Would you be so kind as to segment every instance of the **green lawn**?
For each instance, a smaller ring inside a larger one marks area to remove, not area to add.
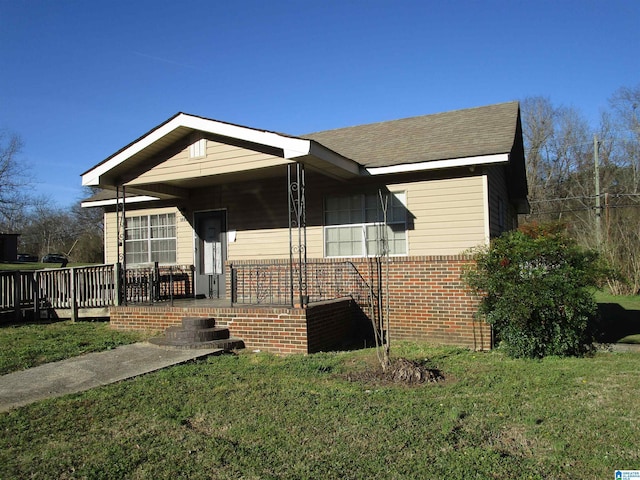
[[[640,465],[639,378],[640,354],[599,353],[591,358],[550,358],[540,361],[507,359],[500,352],[478,353],[456,348],[394,343],[392,354],[418,360],[427,358],[444,372],[447,381],[415,388],[350,381],[345,377],[376,364],[372,350],[285,357],[247,353],[209,358],[82,393],[44,401],[0,415],[0,478],[267,479],[469,478],[492,479],[536,479],[613,478],[615,469],[634,469]]]
[[[138,479],[175,478],[315,479],[408,478],[514,478],[535,479],[612,478],[615,469],[637,469],[640,464],[639,427],[640,353],[600,353],[588,358],[549,358],[542,360],[513,360],[496,351],[481,353],[461,349],[395,342],[391,354],[417,360],[428,359],[444,373],[446,381],[414,388],[347,380],[377,364],[372,350],[285,357],[245,352],[182,365],[90,391],[35,403],[0,415],[0,478],[131,478]],[[103,322],[61,322],[0,326],[0,373],[5,373],[41,363],[128,343],[144,337],[113,331]],[[623,314],[632,322],[638,310],[633,297],[620,301],[599,297],[601,305],[610,305],[613,316]]]
[[[60,360],[90,352],[109,349],[145,338],[142,334],[129,332],[125,333],[110,329],[108,322],[80,322],[62,321],[51,323],[42,322],[21,324],[11,324],[0,326],[0,375],[54,361]]]

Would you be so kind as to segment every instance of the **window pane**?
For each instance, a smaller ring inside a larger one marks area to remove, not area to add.
[[[358,223],[362,223],[364,214],[363,211],[363,200],[362,195],[354,195],[350,196],[340,196],[327,198],[325,202],[325,225],[342,225]]]
[[[164,263],[176,263],[176,237],[175,214],[158,214],[146,216],[132,217],[127,219],[127,226],[125,234],[126,244],[126,261],[130,264],[135,264],[155,262]]]
[[[406,193],[393,193],[390,198],[390,206],[387,219],[388,223],[397,222],[406,222],[407,213],[406,204]]]
[[[325,229],[326,256],[362,256],[363,244],[362,231],[362,227],[357,226],[355,227],[337,227]]]
[[[375,256],[384,254],[384,240],[386,239],[390,254],[395,255],[407,255],[406,238],[406,194],[402,192],[383,195],[382,201],[387,201],[387,226],[382,225],[384,218],[380,195],[376,192],[365,195],[361,194],[346,196],[329,197],[325,201],[325,224],[337,226],[330,228],[325,228],[325,251],[327,256]]]
[[[367,255],[372,256],[383,255],[382,244],[382,236],[384,232],[381,229],[381,225],[370,225],[366,227],[367,249]]]
[[[160,240],[151,240],[151,262],[168,263],[175,263],[176,257],[175,239],[164,239]]]
[[[138,240],[142,239],[147,238],[147,217],[132,217],[126,219],[125,238],[127,240]]]
[[[141,241],[128,241],[126,244],[126,260],[128,264],[135,264],[144,263],[148,262],[148,253],[147,249],[148,243],[145,239]]]
[[[390,253],[390,254],[395,255],[403,255],[407,253],[406,244],[406,228],[405,224],[395,224],[387,226],[387,231]]]
[[[366,210],[365,219],[366,223],[379,222],[383,220],[383,218],[381,206],[381,202],[378,194],[370,194],[366,196],[365,204],[366,202]]]

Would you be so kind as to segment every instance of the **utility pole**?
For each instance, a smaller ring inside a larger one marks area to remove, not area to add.
[[[595,192],[595,202],[596,240],[598,249],[601,249],[602,237],[601,214],[600,189],[599,166],[599,143],[596,135],[594,135],[594,170]]]

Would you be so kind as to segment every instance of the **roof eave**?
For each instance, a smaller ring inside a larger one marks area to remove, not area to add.
[[[119,204],[129,204],[145,202],[156,201],[161,199],[151,196],[141,195],[139,196],[127,197],[126,200],[122,198],[117,199],[115,198],[111,199],[97,200],[88,200],[82,201],[80,205],[82,208],[101,207],[109,206]]]
[[[375,167],[365,168],[370,175],[380,175],[412,172],[464,167],[473,167],[486,165],[509,164],[509,153],[499,153],[496,154],[438,160],[413,163],[408,163],[382,167]]]

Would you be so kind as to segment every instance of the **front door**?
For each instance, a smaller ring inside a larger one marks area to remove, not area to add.
[[[225,281],[224,266],[227,252],[226,237],[226,216],[224,211],[212,211],[208,212],[199,212],[194,214],[195,238],[194,258],[195,272],[195,290],[197,295],[213,298],[225,298]]]

